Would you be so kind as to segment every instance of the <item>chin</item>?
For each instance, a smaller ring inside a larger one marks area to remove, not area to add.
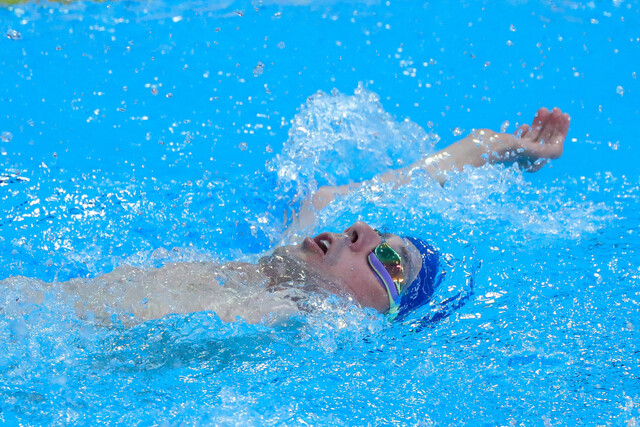
[[[301,252],[298,246],[296,245],[293,245],[289,246],[280,246],[275,249],[272,253],[272,256],[278,256],[287,257],[300,258],[299,252]]]

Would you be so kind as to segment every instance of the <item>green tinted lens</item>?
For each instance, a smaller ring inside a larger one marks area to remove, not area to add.
[[[386,242],[384,242],[375,248],[374,252],[381,262],[385,263],[386,262],[399,262],[400,258],[396,251],[389,246]]]
[[[375,248],[373,252],[383,265],[393,280],[398,283],[402,283],[404,280],[404,272],[401,258],[398,253],[383,240],[383,243]]]
[[[398,285],[404,282],[404,270],[401,257],[386,241],[384,237],[380,231],[376,229],[373,230],[382,238],[382,243],[375,248],[374,248],[373,252],[383,265],[391,277],[393,281],[397,283]]]

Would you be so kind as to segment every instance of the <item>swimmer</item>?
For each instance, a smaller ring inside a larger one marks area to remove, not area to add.
[[[57,284],[63,294],[70,295],[80,316],[98,319],[109,319],[112,313],[129,313],[137,322],[161,317],[173,313],[181,314],[199,311],[214,311],[223,321],[234,321],[239,316],[251,323],[296,314],[309,291],[327,292],[351,298],[363,307],[369,307],[388,315],[390,319],[403,316],[411,310],[428,302],[440,279],[438,275],[438,253],[426,242],[417,238],[379,233],[363,222],[357,222],[339,234],[328,232],[304,239],[301,244],[276,248],[271,255],[261,258],[257,264],[233,262],[222,265],[210,262],[168,264],[160,268],[142,269],[124,265],[107,274],[91,279],[75,279]],[[462,170],[465,166],[477,167],[487,164],[516,162],[527,171],[535,172],[550,160],[560,157],[569,126],[569,116],[555,107],[551,112],[542,107],[535,116],[531,125],[523,124],[512,134],[495,132],[489,129],[480,129],[431,156],[426,157],[407,167],[382,174],[376,178],[399,187],[409,182],[413,171],[424,170],[444,186],[449,171]],[[300,223],[308,223],[313,217],[313,212],[322,209],[338,195],[343,195],[364,183],[335,187],[322,187],[300,211]],[[27,278],[11,277],[0,284],[18,286]],[[36,304],[44,298],[42,287],[31,296]]]

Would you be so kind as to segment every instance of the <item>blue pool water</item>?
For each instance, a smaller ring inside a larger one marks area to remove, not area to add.
[[[640,2],[634,1],[427,2],[399,1],[195,1],[31,3],[0,7],[0,280],[25,275],[0,289],[0,423],[11,425],[275,425],[637,425],[640,421],[640,178],[635,128],[640,116]],[[278,244],[291,242],[289,214],[316,185],[368,178],[388,168],[411,162],[479,127],[516,129],[542,106],[559,106],[573,117],[563,158],[533,175],[512,168],[490,167],[460,173],[443,188],[418,175],[403,189],[365,188],[328,206],[302,234],[342,229],[359,219],[396,232],[424,237],[445,252],[449,273],[434,301],[456,296],[463,306],[433,304],[396,323],[336,298],[320,302],[313,312],[276,323],[224,323],[211,312],[169,316],[133,326],[108,326],[79,316],[51,282],[101,275],[125,264],[148,268],[174,261],[253,261]],[[45,294],[41,302],[29,298],[36,290]]]

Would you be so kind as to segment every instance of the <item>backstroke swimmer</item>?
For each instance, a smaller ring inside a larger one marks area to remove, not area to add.
[[[129,323],[121,314],[127,313],[131,322],[160,318],[171,313],[181,314],[199,311],[213,311],[224,321],[234,321],[239,316],[252,323],[289,316],[300,311],[300,303],[313,291],[323,291],[353,299],[363,307],[370,307],[393,318],[402,317],[411,310],[428,302],[439,283],[438,254],[428,243],[418,238],[379,233],[363,222],[357,222],[341,233],[326,232],[313,237],[306,237],[301,244],[276,248],[271,255],[261,258],[257,264],[234,262],[221,265],[213,262],[184,262],[167,264],[160,268],[142,269],[124,265],[107,274],[91,279],[78,278],[65,282],[49,284],[39,281],[37,287],[24,285],[35,280],[17,276],[0,281],[0,285],[31,288],[29,298],[36,303],[43,302],[45,290],[52,287],[74,303],[78,315],[102,321],[113,320],[111,314],[117,314],[120,322]],[[447,172],[462,169],[466,166],[478,167],[487,164],[516,162],[527,171],[536,172],[548,161],[561,156],[570,121],[569,116],[556,107],[551,111],[541,107],[531,125],[523,124],[512,134],[494,132],[489,129],[480,129],[434,154],[421,159],[407,167],[382,174],[375,178],[398,187],[408,183],[414,170],[424,170],[444,186]],[[336,187],[321,187],[299,214],[301,222],[311,223],[314,210],[320,210],[338,195],[343,195],[364,183]]]

